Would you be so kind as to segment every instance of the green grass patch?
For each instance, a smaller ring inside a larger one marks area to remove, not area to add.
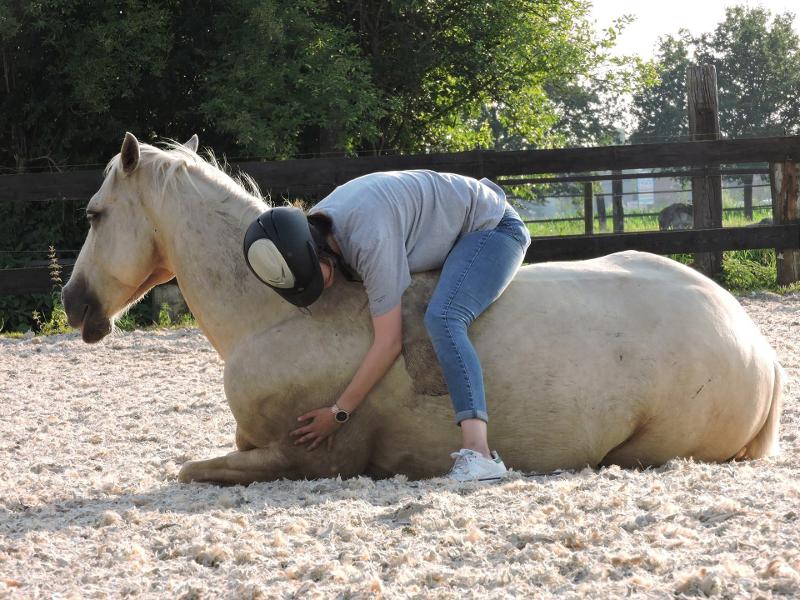
[[[784,286],[777,285],[775,250],[771,249],[754,250],[730,251],[723,253],[723,271],[720,283],[734,294],[741,294],[758,290],[766,290],[781,294],[800,292],[800,283]],[[584,223],[582,219],[566,221],[548,221],[529,223],[528,227],[532,237],[574,235],[584,235]],[[723,212],[723,227],[740,227],[759,222],[764,217],[771,216],[772,207],[754,207],[754,220],[747,220],[741,212]],[[625,217],[625,232],[658,231],[658,222],[655,216],[627,213]],[[613,222],[610,214],[606,222],[607,230],[601,233],[599,220],[595,218],[594,228],[595,234],[612,233]],[[691,265],[693,261],[693,254],[677,254],[668,256],[681,263]]]
[[[528,223],[528,229],[532,236],[583,235],[585,230],[582,216],[575,217],[574,215],[553,216],[554,221],[544,221]],[[625,214],[624,224],[625,232],[659,231],[658,220],[656,216],[631,212]],[[741,212],[723,212],[723,227],[740,227],[759,222],[762,218],[772,216],[772,207],[753,207],[753,220],[747,220]],[[594,234],[613,233],[613,222],[611,214],[608,214],[606,221],[606,231],[600,231],[600,222],[596,215],[594,219]],[[568,221],[554,219],[574,219]]]
[[[10,332],[0,332],[0,338],[15,339],[21,339],[25,337],[24,333],[16,331]]]
[[[766,289],[780,293],[781,289],[777,282],[777,272],[775,251],[771,249],[760,249],[758,250],[751,250],[731,251],[723,253],[723,271],[720,283],[733,293],[742,293],[757,290],[762,290]]]
[[[32,316],[33,321],[36,325],[39,333],[43,335],[51,335],[72,332],[72,328],[68,324],[68,319],[60,299],[60,293],[54,293],[53,304],[53,308],[48,318],[45,318],[42,314],[35,310],[33,311]]]

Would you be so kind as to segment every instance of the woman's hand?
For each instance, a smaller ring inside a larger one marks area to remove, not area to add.
[[[402,345],[402,316],[401,303],[399,303],[385,314],[372,318],[374,337],[372,345],[362,361],[351,382],[337,400],[337,405],[351,413],[356,410],[368,393],[390,368],[401,351]],[[294,445],[310,444],[308,451],[315,449],[327,438],[329,450],[332,446],[333,436],[341,425],[337,423],[329,407],[312,411],[298,417],[298,421],[312,421],[289,434],[295,438]]]
[[[327,437],[328,441],[328,449],[332,448],[333,436],[340,425],[335,419],[330,407],[325,407],[307,413],[298,417],[297,421],[306,421],[311,420],[311,423],[294,430],[289,434],[296,437],[293,445],[297,445],[311,443],[308,448],[309,452],[319,446]]]

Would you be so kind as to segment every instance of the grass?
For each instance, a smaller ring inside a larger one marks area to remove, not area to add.
[[[170,306],[166,303],[162,303],[157,317],[154,322],[145,314],[141,311],[130,310],[116,320],[115,325],[118,329],[125,331],[131,331],[135,329],[177,329],[197,326],[195,319],[190,313],[179,315],[178,318],[173,320],[170,314]],[[145,313],[149,311],[146,304],[136,305],[143,307]]]
[[[190,313],[182,314],[176,320],[171,318],[168,305],[163,303],[155,322],[141,316],[141,311],[130,311],[115,320],[115,328],[124,331],[166,329],[181,329],[191,327],[197,327],[197,322]],[[36,326],[35,335],[53,335],[74,332],[75,330],[68,325],[66,314],[60,300],[60,296],[54,294],[54,301],[52,313],[46,317],[37,311],[33,311],[33,320]],[[11,339],[20,339],[30,335],[20,331],[2,331],[2,323],[0,323],[0,338]]]
[[[23,332],[14,331],[10,332],[0,332],[0,338],[13,339],[21,339],[25,337],[25,335]]]
[[[800,291],[800,282],[789,286],[778,286],[776,278],[776,258],[774,249],[755,250],[729,251],[723,253],[723,271],[720,283],[734,294],[742,294],[757,290],[766,290],[781,294],[791,293]],[[584,233],[583,219],[578,220],[529,223],[528,227],[532,236],[580,235]],[[658,222],[656,216],[638,216],[634,213],[625,214],[625,232],[658,231]],[[723,227],[739,227],[749,225],[766,216],[771,216],[771,207],[754,207],[754,221],[747,221],[741,213],[723,212]],[[670,255],[669,257],[685,264],[692,264],[692,254]],[[599,220],[595,218],[595,232],[599,232]],[[607,220],[607,227],[613,227],[610,215]]]
[[[170,306],[166,303],[162,303],[157,317],[154,322],[150,317],[148,304],[139,302],[130,307],[122,316],[115,320],[114,328],[125,331],[131,331],[135,329],[175,329],[198,326],[191,313],[179,315],[177,319],[173,320],[170,314]],[[48,255],[50,260],[50,277],[53,284],[53,308],[49,316],[45,318],[42,314],[34,310],[32,316],[37,329],[36,333],[43,335],[49,335],[67,333],[74,331],[69,325],[67,316],[61,301],[61,291],[62,287],[61,268],[57,260],[54,247],[50,246]],[[23,337],[23,333],[13,332],[6,337]],[[2,324],[0,324],[0,331],[2,331]]]
[[[576,220],[564,221],[545,221],[528,223],[528,228],[532,236],[546,236],[579,235],[584,234],[584,223],[582,217],[566,216],[562,218],[572,218]],[[659,231],[657,216],[641,216],[634,213],[625,214],[624,224],[626,232]],[[757,222],[762,218],[772,214],[772,207],[753,207],[754,221],[747,221],[741,213],[723,212],[723,227],[741,227]],[[610,213],[607,218],[607,228],[606,232],[600,232],[600,221],[595,215],[594,224],[594,233],[610,233],[614,225]]]
[[[63,285],[62,276],[62,268],[58,262],[54,247],[50,245],[48,253],[50,277],[52,284],[50,299],[50,309],[32,310],[31,319],[33,327],[29,330],[38,335],[51,335],[75,331],[69,326],[67,316],[61,301],[61,293]],[[159,328],[177,329],[198,326],[191,314],[182,314],[173,320],[170,313],[170,308],[168,304],[162,304],[155,322],[150,315],[150,307],[148,303],[138,303],[133,306],[123,315],[115,321],[115,328],[124,331]],[[11,339],[19,339],[31,334],[24,331],[4,331],[6,324],[0,316],[0,337]]]

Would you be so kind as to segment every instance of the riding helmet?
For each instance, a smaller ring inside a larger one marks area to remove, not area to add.
[[[245,235],[243,248],[246,261],[252,272],[264,283],[270,287],[286,300],[298,307],[307,307],[316,301],[322,293],[324,286],[323,278],[319,263],[319,256],[311,234],[306,216],[302,210],[292,207],[275,207],[261,214],[249,227]]]

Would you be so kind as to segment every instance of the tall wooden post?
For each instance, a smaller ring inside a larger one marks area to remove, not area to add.
[[[753,219],[753,208],[752,204],[753,192],[753,174],[743,175],[743,192],[744,214],[745,219],[752,221]]]
[[[599,231],[604,233],[607,229],[607,220],[606,216],[605,195],[603,194],[598,194],[596,197],[596,203],[599,225]]]
[[[772,191],[773,209],[773,223],[778,224],[786,224],[798,221],[798,198],[800,186],[798,171],[798,163],[788,160],[783,163],[775,163],[770,165],[770,175]],[[777,281],[779,285],[788,285],[795,282],[800,281],[800,251],[796,248],[776,248]]]
[[[593,198],[592,183],[590,182],[584,182],[584,211],[585,233],[587,235],[593,234],[593,222],[594,220],[592,198]]]
[[[613,211],[613,221],[614,233],[620,233],[624,232],[624,219],[623,196],[623,184],[621,179],[612,179]],[[621,174],[621,171],[613,169],[612,174],[617,175]]]
[[[713,65],[690,66],[687,70],[687,99],[690,140],[695,141],[720,139],[719,110],[716,71]],[[722,206],[721,175],[708,175],[692,178],[692,200],[695,229],[714,228],[722,228]],[[711,277],[717,277],[721,274],[722,264],[722,252],[695,254],[695,265],[698,270]],[[720,164],[711,164],[710,168],[718,170]]]

